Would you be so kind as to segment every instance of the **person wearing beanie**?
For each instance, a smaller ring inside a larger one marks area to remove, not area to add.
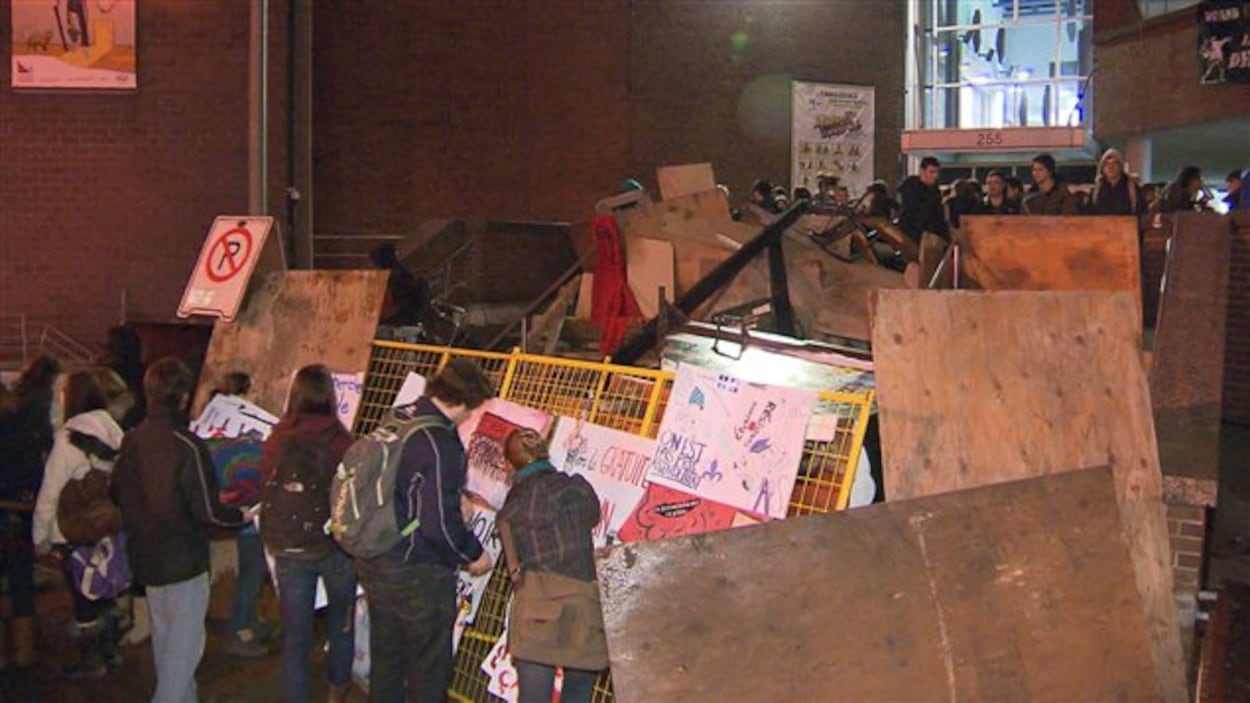
[[[1128,172],[1122,156],[1116,149],[1107,149],[1100,158],[1098,172],[1087,209],[1087,214],[1098,215],[1127,215],[1134,216],[1145,212],[1145,204],[1136,182]]]

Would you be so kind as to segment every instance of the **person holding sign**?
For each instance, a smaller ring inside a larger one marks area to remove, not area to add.
[[[512,470],[512,487],[496,519],[514,591],[508,643],[518,675],[520,703],[549,703],[552,699],[556,667],[564,668],[561,703],[590,702],[598,672],[607,666],[607,650],[594,564],[592,531],[600,519],[600,500],[584,477],[561,473],[550,463],[547,443],[540,433],[530,429],[514,430],[505,440],[505,455]]]

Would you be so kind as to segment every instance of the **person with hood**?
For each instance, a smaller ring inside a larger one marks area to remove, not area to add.
[[[1100,158],[1098,171],[1086,211],[1089,215],[1126,215],[1135,216],[1145,212],[1145,201],[1136,180],[1127,172],[1127,167],[1120,153],[1114,149],[1107,149]]]
[[[166,357],[155,362],[145,371],[144,386],[148,411],[143,423],[125,437],[113,473],[110,491],[121,512],[134,579],[145,587],[152,632],[152,643],[157,683],[152,703],[192,703],[197,700],[195,672],[202,657],[206,640],[205,625],[209,596],[209,525],[233,530],[251,522],[259,508],[245,510],[221,505],[216,474],[207,446],[188,429],[187,405],[194,385],[191,369],[178,358]]]
[[[120,619],[112,598],[103,598],[85,591],[84,584],[73,574],[72,559],[76,546],[66,538],[58,521],[58,507],[67,486],[72,481],[83,479],[92,471],[111,472],[124,434],[118,422],[131,405],[124,401],[126,393],[124,381],[107,369],[78,371],[70,374],[65,383],[62,404],[67,419],[56,435],[52,450],[48,458],[34,513],[33,541],[38,554],[54,553],[61,562],[73,601],[74,637],[78,654],[77,661],[62,668],[62,675],[70,679],[99,677],[121,664],[115,648],[118,642]],[[106,374],[117,379],[111,393],[102,381]]]
[[[1023,200],[1023,213],[1027,215],[1079,215],[1079,204],[1066,185],[1057,180],[1057,164],[1050,154],[1043,153],[1034,158],[1031,165],[1034,182],[1034,191]]]
[[[52,419],[53,387],[60,372],[60,364],[50,356],[39,356],[26,365],[0,415],[0,538],[4,555],[0,556],[0,574],[8,583],[11,621],[0,621],[0,671],[7,665],[4,649],[6,630],[12,629],[13,652],[12,663],[20,669],[34,665],[35,639],[34,569],[35,555],[32,539],[32,513],[43,475],[45,459],[53,444],[54,429]]]
[[[329,702],[345,702],[351,679],[354,650],[354,614],[357,580],[352,560],[323,529],[329,515],[330,487],[336,468],[354,439],[338,418],[334,381],[330,370],[321,364],[303,367],[295,374],[286,412],[265,442],[262,463],[262,504],[261,535],[274,558],[283,625],[282,684],[283,699],[290,703],[309,701],[309,655],[313,645],[316,585],[319,577],[324,580],[328,604],[327,611]]]

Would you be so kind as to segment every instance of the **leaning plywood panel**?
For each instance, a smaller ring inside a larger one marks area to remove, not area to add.
[[[271,412],[281,414],[292,374],[304,365],[320,363],[341,374],[367,370],[371,343],[378,323],[389,274],[384,271],[313,271],[276,272],[254,283],[244,308],[234,322],[216,322],[194,404],[196,413],[208,399],[216,379],[229,371],[242,371],[251,375],[253,383],[250,399]]]
[[[1049,216],[1028,217],[1008,216],[973,216],[961,221],[960,287],[990,290],[1072,290],[1127,291],[1133,293],[1140,312],[1140,271],[1137,220],[1131,217]]]
[[[1156,443],[1145,374],[1142,368],[1135,293],[915,291],[879,290],[874,294],[873,345],[877,374],[886,495],[891,500],[911,498],[1066,471],[1082,466],[1109,465],[1114,471],[1125,531],[1129,535],[1138,592],[1151,625],[1152,644],[1162,700],[1185,701],[1184,675],[1172,588],[1172,576]]]
[[[714,533],[618,546],[600,556],[598,567],[615,693],[619,701],[1140,701],[1156,699],[1146,622],[1134,596],[1132,563],[1117,512],[1113,479],[1105,467],[960,492]]]
[[[1167,218],[1172,231],[1169,242],[1150,371],[1151,396],[1167,497],[1184,504],[1214,506],[1218,479],[1222,389],[1223,385],[1231,228],[1229,219],[1212,214],[1182,213]]]

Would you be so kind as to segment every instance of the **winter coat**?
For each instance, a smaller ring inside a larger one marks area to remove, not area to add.
[[[110,484],[112,496],[120,508],[135,581],[147,586],[164,586],[188,580],[209,571],[209,540],[207,526],[237,528],[245,526],[244,515],[240,509],[221,505],[214,463],[205,444],[187,429],[187,418],[183,413],[160,406],[149,407],[147,418],[124,438]]]
[[[101,409],[79,414],[69,419],[61,429],[56,432],[53,447],[45,465],[43,482],[39,490],[34,515],[32,540],[35,545],[46,546],[68,543],[57,523],[57,508],[62,492],[69,481],[83,478],[92,469],[112,472],[114,462],[98,456],[90,456],[70,441],[70,432],[78,432],[95,438],[112,450],[118,449],[122,442],[124,431],[106,410]]]

